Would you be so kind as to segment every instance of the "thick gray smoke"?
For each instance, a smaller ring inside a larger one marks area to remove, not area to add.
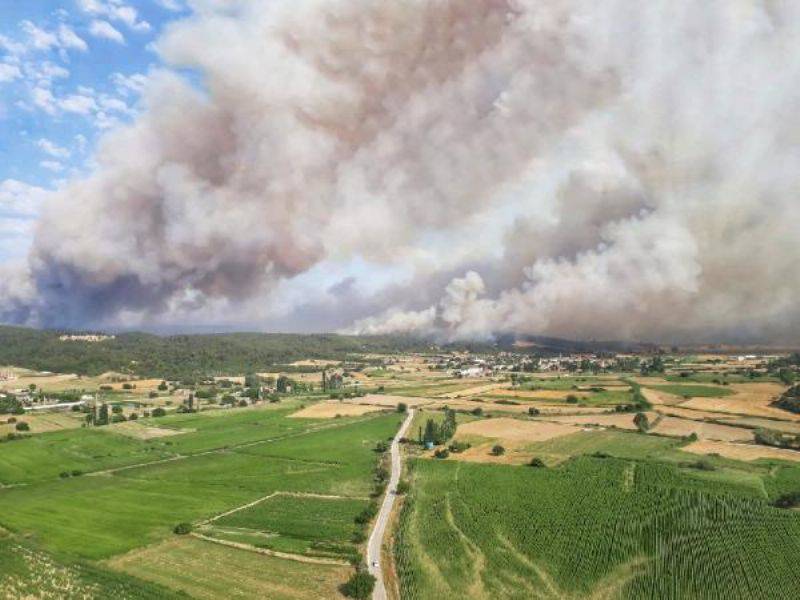
[[[141,116],[132,126],[109,134],[97,152],[97,172],[56,192],[43,213],[26,271],[0,294],[4,319],[51,325],[135,323],[239,314],[251,321],[316,324],[339,309],[354,322],[347,331],[432,333],[446,338],[485,337],[500,332],[672,340],[731,339],[787,342],[800,333],[800,199],[800,4],[792,1],[469,0],[292,0],[196,1],[194,16],[174,26],[158,44],[166,63],[198,72],[201,85],[193,85],[167,69],[150,75]],[[342,271],[343,285],[322,285],[326,273]]]

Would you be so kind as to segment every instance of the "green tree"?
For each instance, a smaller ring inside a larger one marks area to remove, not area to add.
[[[341,586],[340,590],[345,596],[359,600],[368,600],[372,595],[376,582],[376,578],[372,575],[362,566],[352,575],[348,581]]]
[[[638,412],[634,417],[633,421],[639,430],[639,431],[643,433],[648,431],[650,427],[649,419],[646,414],[642,412]]]
[[[107,425],[109,422],[109,411],[107,403],[102,403],[99,412],[98,416],[96,421],[97,425]]]

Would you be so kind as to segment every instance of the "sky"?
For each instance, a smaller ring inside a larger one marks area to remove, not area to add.
[[[793,344],[800,338],[800,150],[800,4],[794,0],[550,0],[93,0],[0,2],[0,323],[78,329],[337,331],[353,333],[411,333],[443,339],[490,339],[499,333],[534,334],[582,339]]]
[[[130,2],[114,0],[0,0],[0,164],[0,262],[24,258],[32,240],[30,227],[38,212],[41,195],[38,190],[52,190],[68,178],[80,176],[92,169],[92,151],[101,133],[132,120],[136,113],[143,76],[161,61],[150,45],[170,21],[181,18],[187,11],[181,0],[141,0]]]

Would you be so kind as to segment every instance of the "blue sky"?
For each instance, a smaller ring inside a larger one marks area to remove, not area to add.
[[[0,262],[23,257],[28,247],[30,232],[44,190],[58,186],[61,181],[77,176],[89,169],[94,144],[103,132],[128,121],[135,115],[142,76],[160,61],[151,45],[166,24],[186,14],[185,0],[0,0]]]

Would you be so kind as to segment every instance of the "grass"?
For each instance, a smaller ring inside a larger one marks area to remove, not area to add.
[[[655,597],[728,598],[768,597],[789,599],[800,584],[800,574],[794,567],[794,558],[800,550],[800,513],[770,508],[765,501],[741,494],[737,488],[721,482],[697,481],[687,483],[678,467],[614,459],[577,458],[558,468],[513,467],[425,460],[413,461],[413,488],[403,511],[395,550],[402,595],[410,599],[439,597],[518,598],[543,596],[651,598]]]
[[[573,434],[535,443],[525,447],[525,451],[533,453],[549,463],[561,462],[574,456],[587,455],[598,453],[604,453],[618,458],[639,459],[652,458],[662,456],[665,451],[679,447],[683,442],[668,438],[642,435],[638,433],[615,431],[601,431],[581,431]]]
[[[277,491],[290,491],[359,496],[365,496],[372,488],[372,472],[376,459],[373,449],[377,441],[392,436],[400,419],[391,415],[357,420],[339,419],[328,429],[234,450],[221,451],[119,471],[114,474],[45,481],[26,486],[0,490],[0,501],[3,505],[0,522],[6,528],[37,540],[46,548],[90,559],[103,559],[170,536],[172,528],[178,522],[204,519]],[[124,444],[129,440],[120,436],[107,436],[108,440]]]
[[[349,559],[358,555],[352,541],[354,534],[361,529],[355,522],[355,518],[369,504],[366,499],[308,497],[287,495],[276,495],[248,508],[227,515],[204,527],[212,537],[230,540],[288,553]]]
[[[678,374],[669,374],[664,377],[667,381],[679,383],[683,382],[692,383],[707,383],[709,384],[723,382],[732,383],[754,383],[781,382],[777,377],[764,375],[752,378],[746,375],[722,372],[723,373],[705,372],[690,372],[690,376],[684,377]]]
[[[659,391],[686,398],[701,397],[710,397],[715,398],[728,396],[736,393],[732,390],[720,387],[687,384],[689,385],[646,385],[645,387]]]
[[[164,600],[180,597],[177,593],[157,584],[147,582],[134,576],[111,571],[100,566],[61,560],[27,543],[0,534],[0,598],[125,598],[131,600]]]
[[[337,587],[346,580],[351,571],[348,567],[302,563],[224,547],[210,542],[185,537],[175,538],[113,559],[108,563],[111,567],[164,586],[168,586],[194,598],[213,600],[220,598],[269,598],[273,600],[326,599],[338,597]]]

